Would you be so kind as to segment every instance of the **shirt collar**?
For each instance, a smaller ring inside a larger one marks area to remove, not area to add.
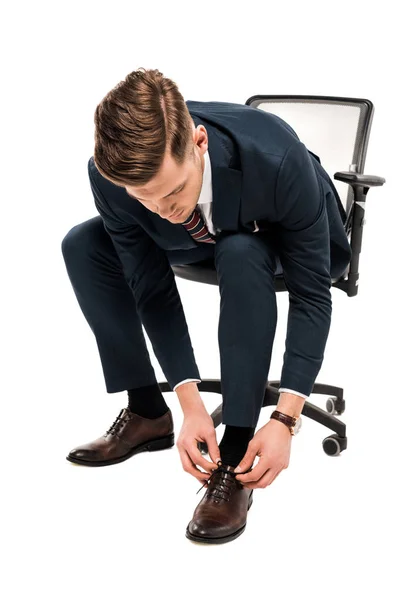
[[[212,190],[212,182],[211,163],[208,150],[204,153],[204,166],[203,179],[202,186],[197,204],[203,204],[211,202],[210,193]]]

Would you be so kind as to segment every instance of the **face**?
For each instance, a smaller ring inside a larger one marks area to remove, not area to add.
[[[193,144],[194,156],[190,156],[182,165],[178,165],[168,153],[164,158],[161,168],[155,177],[143,187],[125,186],[127,193],[143,204],[148,210],[158,213],[160,217],[168,220],[172,223],[182,223],[190,216],[197,204],[202,185],[204,168],[204,155],[208,148],[208,141],[207,132],[204,126],[200,125],[196,128],[193,122]]]

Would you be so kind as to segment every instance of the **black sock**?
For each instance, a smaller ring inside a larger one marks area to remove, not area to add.
[[[128,408],[133,412],[143,417],[153,419],[157,418],[165,414],[169,408],[165,401],[157,382],[156,384],[152,385],[128,390]]]
[[[246,453],[249,441],[254,437],[255,427],[246,427],[226,425],[224,433],[219,445],[221,461],[225,464],[235,467],[238,465]]]

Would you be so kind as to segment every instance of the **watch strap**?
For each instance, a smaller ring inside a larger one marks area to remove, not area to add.
[[[292,429],[296,424],[297,420],[296,417],[292,417],[281,412],[277,410],[274,410],[271,415],[270,418],[272,418],[282,422],[283,423],[288,427],[292,435],[293,435],[293,433]]]

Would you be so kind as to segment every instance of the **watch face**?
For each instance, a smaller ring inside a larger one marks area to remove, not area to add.
[[[295,435],[299,432],[300,429],[302,424],[302,420],[301,417],[299,417],[296,422],[296,424],[293,428],[293,431]]]

